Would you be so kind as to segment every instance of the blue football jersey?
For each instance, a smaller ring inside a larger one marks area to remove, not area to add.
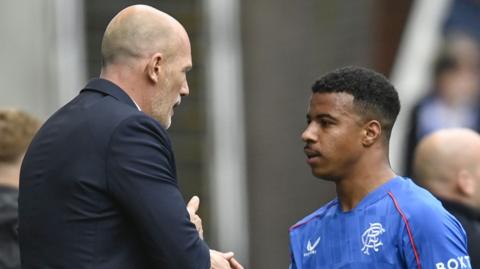
[[[291,269],[335,268],[376,269],[400,268],[431,269],[456,269],[471,268],[470,259],[467,253],[467,240],[465,232],[459,222],[443,208],[440,202],[427,191],[413,183],[409,178],[395,177],[369,194],[351,211],[343,212],[337,199],[330,202],[312,214],[308,216],[290,228]]]

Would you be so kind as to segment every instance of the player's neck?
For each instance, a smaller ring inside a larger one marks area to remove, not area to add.
[[[353,171],[350,176],[347,176],[336,182],[336,192],[343,212],[351,211],[361,202],[361,200],[371,192],[385,183],[395,176],[395,174],[390,167],[388,161],[377,164],[376,166],[365,166],[359,171]]]

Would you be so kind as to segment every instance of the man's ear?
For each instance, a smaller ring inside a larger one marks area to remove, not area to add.
[[[155,53],[155,54],[151,56],[147,64],[146,68],[146,72],[148,77],[152,82],[157,83],[160,79],[161,68],[164,60],[163,55],[160,53]]]
[[[369,147],[373,145],[378,139],[380,139],[382,132],[382,130],[380,122],[376,120],[370,120],[364,125],[362,143],[365,147]]]
[[[460,170],[457,176],[457,182],[456,180],[457,187],[462,194],[463,195],[470,197],[474,195],[476,186],[475,185],[475,179],[469,171],[465,169],[461,169],[463,170]]]

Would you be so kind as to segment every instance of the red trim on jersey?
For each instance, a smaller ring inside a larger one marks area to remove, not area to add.
[[[413,237],[411,232],[409,223],[403,212],[400,208],[395,197],[394,196],[392,192],[388,192],[388,194],[391,198],[392,199],[397,210],[401,216],[405,224],[414,253],[417,265],[417,268],[419,269],[423,268],[421,266],[419,255],[416,248]]]
[[[324,211],[320,214],[317,214],[313,216],[307,220],[303,222],[299,223],[298,223],[294,225],[289,228],[289,232],[293,231],[292,230],[304,225],[315,219],[320,217],[324,215],[327,210],[335,204],[335,203],[330,202],[332,203],[328,204]]]
[[[304,225],[317,218],[321,216],[319,215],[314,215],[316,216],[312,216],[311,218],[304,222],[296,224],[289,228],[290,233],[293,229],[294,229]]]

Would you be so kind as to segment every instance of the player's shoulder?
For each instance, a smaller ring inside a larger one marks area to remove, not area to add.
[[[404,223],[402,227],[402,236],[404,244],[408,250],[406,255],[418,257],[424,267],[433,268],[434,264],[438,268],[449,268],[454,265],[463,264],[463,260],[468,259],[466,248],[466,234],[458,220],[443,207],[440,201],[433,196],[430,192],[418,186],[409,179],[398,188],[391,191],[391,196],[394,202],[396,209],[399,213]],[[462,268],[469,268],[466,263]]]
[[[402,210],[407,216],[415,216],[419,215],[425,217],[431,214],[441,213],[441,212],[445,211],[440,201],[433,196],[430,192],[423,188],[417,185],[409,178],[404,178],[403,183],[396,188],[391,190],[390,195],[395,204],[397,208]]]
[[[292,232],[302,230],[312,225],[316,225],[317,223],[316,222],[320,221],[331,212],[337,209],[338,205],[338,200],[334,199],[321,207],[312,213],[308,215],[289,228],[289,230],[292,234]]]
[[[440,229],[447,228],[461,232],[463,229],[456,219],[442,206],[441,202],[425,189],[417,185],[410,178],[404,178],[405,180],[403,184],[398,187],[400,188],[391,190],[390,195],[397,210],[412,226],[424,228],[421,230],[434,232]]]

